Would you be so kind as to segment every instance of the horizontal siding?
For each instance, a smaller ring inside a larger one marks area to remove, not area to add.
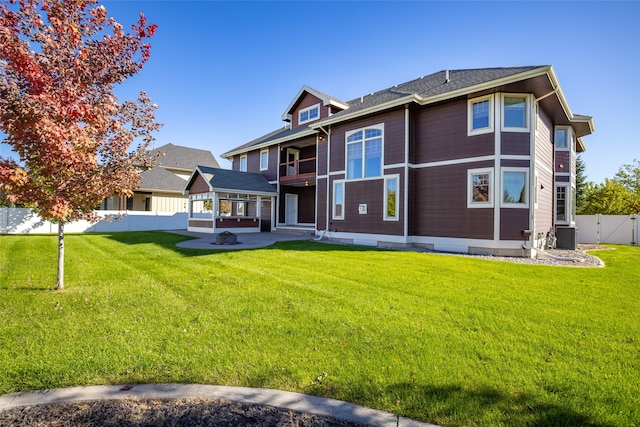
[[[510,132],[502,132],[501,137],[501,155],[530,155],[530,133]]]
[[[205,179],[198,173],[195,177],[191,184],[188,188],[189,194],[198,194],[210,192],[209,185]]]
[[[493,166],[491,162],[465,164],[418,169],[413,171],[413,224],[412,229],[414,235],[460,238],[493,239],[493,222],[494,208],[467,208],[467,173],[468,169]]]
[[[523,230],[529,229],[529,209],[509,208],[502,208],[501,211],[500,240],[523,240]]]
[[[534,238],[540,233],[545,233],[550,230],[553,224],[554,214],[554,194],[553,175],[551,172],[553,169],[553,154],[554,148],[552,139],[553,135],[553,126],[547,116],[541,111],[539,111],[537,120],[535,144],[536,144],[536,168],[538,176],[537,189],[537,207],[535,212],[534,231]]]
[[[299,126],[298,117],[299,119],[299,111],[312,106],[319,103],[319,119],[314,121],[322,120],[329,116],[329,106],[323,106],[323,102],[318,98],[308,93],[306,93],[299,102],[292,113],[292,127],[294,128]],[[306,122],[301,126],[308,126],[311,122]]]
[[[403,235],[403,222],[401,221],[403,214],[402,204],[403,196],[402,188],[403,184],[401,179],[399,185],[400,189],[399,194],[399,221],[384,221],[384,209],[386,209],[386,203],[384,199],[384,179],[374,179],[376,180],[352,181],[345,181],[345,199],[344,220],[332,220],[331,230],[343,232],[384,234],[393,235]],[[359,214],[359,204],[367,204],[367,214]]]
[[[327,185],[328,179],[324,178],[318,179],[316,188],[317,198],[317,213],[316,226],[317,230],[325,230],[327,222],[326,223],[327,207]]]
[[[556,151],[555,156],[555,172],[560,173],[570,173],[570,151]]]
[[[465,99],[436,106],[429,106],[411,113],[412,135],[411,162],[416,164],[490,155],[494,155],[495,147],[495,137],[493,133],[471,136],[467,136],[467,103]]]
[[[317,175],[323,176],[327,174],[328,138],[326,136],[324,139],[318,142],[316,151],[317,153]]]

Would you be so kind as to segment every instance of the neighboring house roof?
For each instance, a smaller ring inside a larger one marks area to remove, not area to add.
[[[244,192],[250,194],[278,195],[276,189],[267,180],[263,175],[256,173],[238,171],[202,166],[197,166],[184,187],[183,193],[187,194],[188,189],[196,175],[199,174],[207,181],[210,191],[215,191]]]
[[[141,171],[141,180],[138,189],[135,191],[149,191],[172,192],[181,193],[185,183],[184,179],[161,167],[153,167],[155,168]]]
[[[156,165],[161,167],[173,169],[180,169],[185,171],[192,172],[197,165],[202,165],[219,168],[220,166],[210,151],[181,146],[178,146],[170,143],[150,151],[153,154],[160,154],[156,161]]]
[[[185,179],[178,176],[175,172],[183,172],[188,175],[194,170],[197,165],[203,165],[213,167],[219,167],[219,165],[210,151],[175,145],[169,143],[150,151],[151,155],[154,157],[158,154],[155,164],[151,169],[146,169],[141,172],[141,180],[139,186],[135,191],[154,191],[178,193],[181,194],[184,188],[185,183]]]
[[[250,148],[257,149],[309,134],[308,130],[354,118],[411,102],[423,105],[473,93],[522,80],[547,74],[561,105],[570,121],[580,126],[583,136],[594,131],[593,119],[588,116],[574,115],[570,110],[551,66],[538,66],[452,70],[444,70],[364,96],[355,99],[346,103],[348,107],[323,120],[313,123],[309,127],[303,126],[292,129],[287,128],[277,130],[233,149],[221,156],[230,159],[235,155],[246,151]],[[288,114],[304,91],[313,90],[304,86],[284,114]],[[318,96],[317,91],[308,93]]]

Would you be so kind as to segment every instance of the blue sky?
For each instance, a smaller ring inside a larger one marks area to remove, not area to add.
[[[304,84],[345,101],[441,70],[530,65],[553,65],[572,112],[593,116],[597,131],[584,139],[588,149],[583,155],[588,180],[599,182],[612,177],[621,165],[640,158],[640,132],[634,128],[640,120],[640,2],[555,2],[411,1],[377,2],[359,1],[333,2],[292,1],[286,2],[157,1],[103,1],[109,13],[128,28],[141,11],[160,28],[152,40],[152,57],[141,73],[117,89],[121,99],[134,98],[139,90],[145,90],[160,107],[156,115],[164,127],[157,135],[157,146],[169,143],[211,150],[224,168],[231,165],[220,154],[282,126],[281,115]],[[9,150],[3,145],[1,156]]]

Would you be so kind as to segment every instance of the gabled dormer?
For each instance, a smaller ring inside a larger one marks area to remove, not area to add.
[[[300,90],[291,103],[282,115],[282,120],[290,123],[292,129],[301,126],[306,126],[314,122],[328,118],[331,115],[348,108],[348,104],[305,85]]]

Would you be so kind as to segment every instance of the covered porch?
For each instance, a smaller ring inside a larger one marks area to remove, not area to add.
[[[234,233],[254,233],[263,231],[270,232],[275,230],[276,220],[276,202],[277,192],[273,186],[260,174],[197,166],[184,188],[184,194],[188,195],[188,231],[206,233],[221,233],[226,231]]]
[[[189,195],[188,232],[220,233],[227,231],[235,233],[252,233],[264,231],[269,232],[275,230],[275,196],[211,191],[212,192]]]

